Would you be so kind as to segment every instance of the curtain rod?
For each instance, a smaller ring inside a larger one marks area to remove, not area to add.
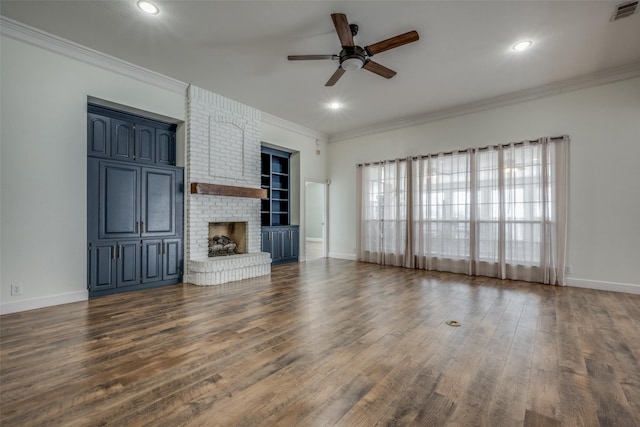
[[[516,146],[520,146],[526,143],[534,145],[540,143],[542,138],[535,139],[537,140],[523,141],[506,144],[491,145],[483,147],[471,148],[460,150],[456,150],[425,155],[411,156],[410,158],[413,160],[421,159],[441,155],[450,155],[463,153],[467,153],[471,151],[481,151],[495,148]],[[400,162],[407,161],[407,158],[397,159],[380,161],[363,163],[357,164],[357,167],[382,164],[388,162]],[[547,138],[552,141],[562,140],[563,139],[568,138],[568,135],[564,135],[560,136],[552,137]]]

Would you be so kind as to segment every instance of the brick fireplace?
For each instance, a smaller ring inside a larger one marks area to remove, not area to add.
[[[260,111],[191,85],[188,92],[185,195],[186,203],[186,235],[185,240],[186,270],[185,281],[198,285],[215,285],[237,280],[271,274],[271,254],[261,252],[260,200],[258,190],[260,186],[260,147],[261,115]],[[243,223],[244,253],[229,256],[209,257],[210,223],[220,224]],[[226,191],[210,191],[211,187]]]

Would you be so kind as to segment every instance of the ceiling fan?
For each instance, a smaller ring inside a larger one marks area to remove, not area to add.
[[[337,13],[331,14],[334,25],[342,46],[342,49],[338,55],[292,55],[288,56],[288,60],[339,60],[339,66],[324,86],[333,86],[342,76],[347,70],[356,70],[363,68],[388,79],[392,78],[396,72],[370,59],[374,55],[418,40],[420,35],[415,31],[411,31],[376,43],[368,46],[362,47],[355,45],[353,38],[358,32],[358,26],[355,24],[349,24],[345,14]]]

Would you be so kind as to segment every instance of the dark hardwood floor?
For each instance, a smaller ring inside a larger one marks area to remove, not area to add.
[[[274,267],[272,275],[214,287],[179,285],[104,297],[90,301],[1,316],[0,352],[1,426],[65,425],[170,426],[188,425],[217,426],[376,426],[380,425],[453,426],[640,426],[640,296],[386,267],[335,259],[320,259],[311,262]],[[447,326],[446,320],[459,320],[461,327]]]

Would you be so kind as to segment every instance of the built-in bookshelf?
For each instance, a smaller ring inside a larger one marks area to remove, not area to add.
[[[262,146],[261,159],[261,188],[267,191],[267,198],[261,200],[261,226],[262,240],[261,244],[262,252],[270,252],[273,265],[288,263],[298,261],[299,245],[299,226],[290,224],[291,220],[290,167],[290,153]]]
[[[290,225],[290,153],[265,147],[262,147],[261,158],[261,188],[267,190],[267,198],[261,200],[261,226],[275,226]]]

